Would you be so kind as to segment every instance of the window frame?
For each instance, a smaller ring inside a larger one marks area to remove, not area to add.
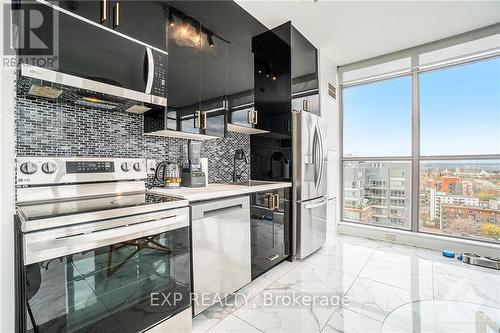
[[[500,154],[472,155],[434,155],[424,156],[420,155],[420,91],[419,86],[420,74],[484,61],[491,59],[500,58],[500,48],[495,52],[487,52],[451,59],[445,62],[441,61],[435,64],[426,64],[420,67],[418,62],[420,54],[470,41],[500,33],[500,24],[498,24],[467,33],[382,56],[343,66],[338,68],[339,88],[339,150],[340,156],[339,160],[340,208],[340,221],[364,226],[368,224],[344,219],[344,162],[351,161],[411,161],[411,178],[410,229],[394,228],[373,224],[367,225],[388,230],[399,230],[429,235],[478,241],[487,243],[498,244],[498,242],[483,240],[477,240],[473,238],[459,237],[443,234],[436,234],[420,231],[419,226],[420,202],[419,198],[420,192],[420,163],[427,160],[481,160],[500,159]],[[393,79],[411,75],[412,105],[411,128],[412,145],[411,150],[411,156],[376,156],[348,157],[344,156],[344,115],[343,92],[344,88]],[[342,82],[344,72],[395,60],[405,57],[411,57],[411,68],[399,70],[393,73],[385,73],[371,78],[367,78],[345,83]]]

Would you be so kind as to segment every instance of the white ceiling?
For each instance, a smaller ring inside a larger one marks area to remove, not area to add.
[[[266,1],[244,0],[236,0],[237,3],[268,27],[272,28],[285,22],[289,21],[317,47],[323,50],[335,64],[341,65],[396,51],[458,34],[500,22],[500,0],[490,1],[334,1],[320,0],[314,3],[310,0],[285,1],[281,0]]]

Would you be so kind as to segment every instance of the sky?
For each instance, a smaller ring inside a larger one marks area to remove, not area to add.
[[[427,72],[420,74],[420,119],[421,141],[420,145],[421,155],[439,155],[500,154],[500,57],[489,60]],[[410,76],[346,88],[343,92],[344,116],[344,156],[411,156],[411,78]]]

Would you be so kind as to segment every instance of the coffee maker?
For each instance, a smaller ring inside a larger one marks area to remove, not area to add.
[[[189,140],[183,147],[183,163],[182,161],[183,169],[181,175],[181,186],[190,187],[204,187],[206,184],[206,175],[202,170],[201,161],[200,163],[201,155],[201,142]]]

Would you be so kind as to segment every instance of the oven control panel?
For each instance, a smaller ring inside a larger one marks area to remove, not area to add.
[[[114,166],[114,162],[110,161],[101,161],[103,162],[95,161],[67,161],[66,164],[66,173],[93,173],[110,172],[114,172],[115,170]]]
[[[147,173],[146,162],[144,159],[114,158],[95,158],[73,157],[17,157],[16,185],[20,186],[29,185],[56,184],[64,184],[107,181],[126,180],[143,180],[147,178]]]

